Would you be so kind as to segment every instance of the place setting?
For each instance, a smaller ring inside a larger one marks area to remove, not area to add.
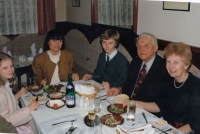
[[[34,101],[39,102],[37,103],[41,105],[45,104],[48,99],[46,95],[43,90],[41,90],[38,86],[33,84],[34,85],[30,85],[26,87],[28,88],[28,93],[24,96],[27,100],[29,103],[34,102]],[[21,85],[24,87],[26,86]]]

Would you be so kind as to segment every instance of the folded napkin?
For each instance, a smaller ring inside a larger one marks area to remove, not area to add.
[[[8,51],[7,54],[12,57],[12,55],[10,51]]]
[[[36,56],[36,50],[35,43],[33,43],[30,48],[31,48],[32,56]]]
[[[117,129],[120,133],[121,134],[155,134],[155,129],[151,127],[153,126],[151,124],[143,125],[141,124],[137,124],[133,126],[122,126],[124,125],[120,126],[122,125],[117,125]]]
[[[88,87],[80,84],[76,84],[75,87],[75,91],[82,94],[90,94],[95,93],[95,88],[93,87]]]
[[[43,49],[41,47],[39,50],[39,54],[43,52]]]

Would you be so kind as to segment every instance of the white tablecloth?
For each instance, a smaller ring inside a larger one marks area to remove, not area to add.
[[[73,119],[77,119],[78,120],[73,123],[80,125],[79,126],[83,131],[84,129],[85,134],[91,134],[91,128],[87,127],[84,123],[83,120],[86,115],[87,115],[89,110],[93,109],[92,107],[84,108],[79,108],[81,107],[77,106],[74,108],[68,108],[65,106],[57,110],[49,109],[51,108],[46,107],[45,103],[41,104],[38,110],[31,112],[33,119],[29,124],[31,125],[36,134],[61,134],[63,128],[64,129],[65,129],[71,125],[71,122],[68,122],[53,126],[51,125],[54,123],[60,122],[61,121]],[[154,122],[160,119],[153,115],[148,112],[141,109],[136,109],[136,118],[134,122],[130,122],[126,120],[126,114],[122,114],[123,118],[124,116],[125,121],[123,125],[131,125],[137,122],[144,123],[145,125],[145,121],[142,115],[142,112],[146,112],[145,113],[149,122]],[[101,116],[109,113],[107,110],[107,106],[110,105],[111,101],[103,100],[101,103],[101,112],[97,114],[97,115]],[[116,134],[116,128],[111,128],[103,125],[103,134]],[[27,93],[24,97],[21,98],[22,106],[27,106],[30,102],[28,101],[28,97],[31,93]],[[100,90],[101,95],[106,94],[106,90],[102,89],[103,90]],[[165,130],[167,129],[172,126],[168,125],[168,127],[162,129]],[[79,81],[78,83],[83,83],[83,81]],[[61,84],[65,85],[68,83],[63,83]],[[93,82],[94,84],[94,81],[90,81],[88,82]],[[155,133],[160,133],[160,131],[159,131]]]

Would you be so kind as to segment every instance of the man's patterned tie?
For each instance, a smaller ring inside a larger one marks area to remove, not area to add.
[[[135,98],[140,86],[142,83],[146,75],[146,64],[144,64],[143,67],[140,72],[135,86],[135,89],[132,95],[132,99],[136,99]]]

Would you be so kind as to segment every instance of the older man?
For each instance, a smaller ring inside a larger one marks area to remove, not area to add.
[[[121,92],[127,94],[131,99],[138,100],[146,102],[150,102],[155,101],[156,98],[159,97],[161,90],[157,90],[153,87],[155,87],[160,83],[167,74],[167,72],[165,66],[165,60],[156,54],[158,47],[157,41],[156,37],[152,34],[148,33],[143,33],[138,37],[137,44],[137,49],[138,57],[132,60],[131,65],[130,63],[128,78],[126,82],[123,87],[123,91],[121,88],[110,89],[107,93],[108,96],[111,96],[119,94]]]

